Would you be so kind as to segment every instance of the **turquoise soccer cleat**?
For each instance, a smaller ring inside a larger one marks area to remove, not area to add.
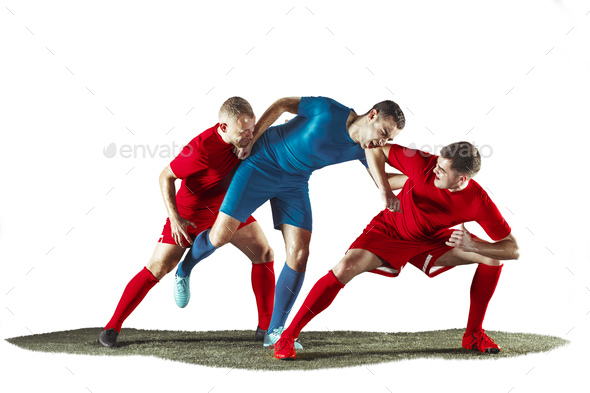
[[[281,326],[281,327],[275,329],[269,334],[265,334],[263,347],[271,347],[275,345],[279,340],[283,331],[285,330],[285,328]],[[299,350],[303,349],[302,345],[298,342],[295,339],[295,349]]]
[[[174,298],[176,303],[178,307],[183,308],[187,306],[189,302],[190,298],[190,276],[182,277],[176,274],[174,284]]]

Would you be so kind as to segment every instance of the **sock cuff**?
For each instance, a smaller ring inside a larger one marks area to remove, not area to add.
[[[339,286],[340,288],[341,289],[345,287],[345,285],[341,283],[335,275],[332,270],[330,270],[327,276],[331,278],[331,284],[333,284]]]
[[[160,281],[156,278],[155,277],[149,269],[145,266],[142,271],[142,275],[146,278],[146,282],[153,282],[154,285]]]

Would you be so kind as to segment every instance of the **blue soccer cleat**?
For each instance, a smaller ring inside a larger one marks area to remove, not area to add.
[[[176,303],[178,307],[183,308],[187,306],[189,302],[190,298],[190,275],[185,277],[180,276],[176,273],[174,284],[174,298]]]
[[[269,334],[265,334],[263,346],[266,347],[271,347],[275,345],[279,340],[283,331],[285,330],[285,328],[281,326],[281,327],[275,329]],[[301,350],[303,348],[301,344],[295,340],[295,349]]]

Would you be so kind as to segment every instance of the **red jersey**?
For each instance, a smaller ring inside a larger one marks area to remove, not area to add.
[[[511,229],[495,205],[480,185],[472,178],[465,189],[454,192],[437,188],[434,184],[435,175],[433,171],[437,163],[438,156],[432,155],[425,152],[396,145],[392,145],[389,152],[388,163],[409,177],[398,196],[402,213],[393,213],[386,209],[379,214],[381,220],[386,226],[376,225],[373,229],[395,239],[410,241],[425,241],[436,237],[449,228],[464,222],[475,221],[482,227],[489,237],[495,241],[501,240],[511,233]]]
[[[183,148],[181,152],[169,165],[176,177],[183,179],[181,186],[176,195],[177,206],[180,214],[183,218],[189,219],[200,213],[210,212],[217,213],[226,193],[236,168],[240,161],[232,152],[232,145],[225,143],[217,131],[218,123],[193,139]]]

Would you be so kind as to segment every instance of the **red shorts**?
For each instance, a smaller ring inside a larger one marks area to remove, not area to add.
[[[186,218],[196,224],[197,228],[190,226],[187,229],[189,235],[193,241],[199,233],[211,228],[217,218],[217,214],[209,214],[208,212],[201,216],[195,216]],[[175,245],[177,244],[171,234],[171,227],[169,218],[167,218],[158,242]],[[250,215],[247,219],[245,223],[240,223],[238,230],[256,221],[254,217]],[[182,240],[183,244],[182,246],[186,248],[192,246],[183,238]]]
[[[419,242],[413,241],[397,240],[383,234],[374,230],[367,230],[355,240],[349,249],[364,249],[382,258],[385,262],[382,266],[370,272],[396,278],[407,263],[410,263],[430,277],[433,277],[452,268],[452,266],[433,266],[437,259],[453,248],[445,244],[451,236],[454,230],[448,229],[437,237],[426,241]]]

